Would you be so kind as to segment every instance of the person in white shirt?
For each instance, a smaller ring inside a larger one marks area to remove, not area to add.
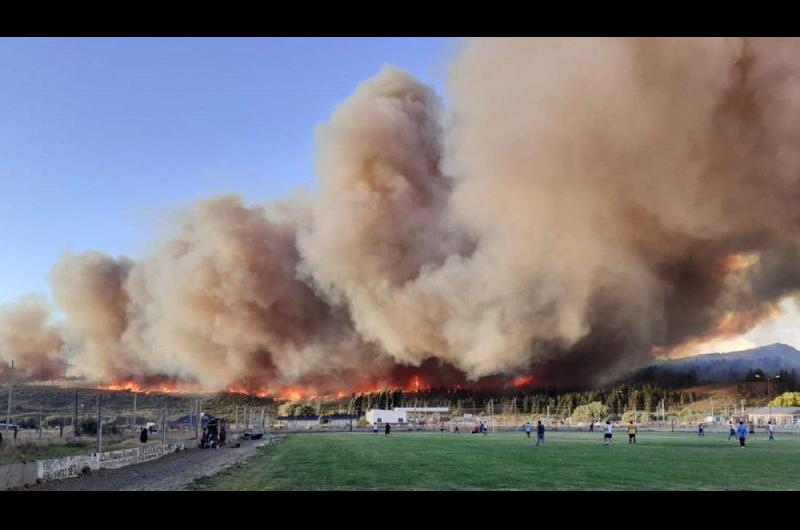
[[[526,433],[528,438],[530,439],[531,437],[531,433],[532,427],[530,422],[527,422],[524,427]]]
[[[774,440],[774,424],[772,424],[770,419],[768,422],[767,430],[769,435],[769,439],[770,441]]]
[[[612,426],[610,421],[607,421],[606,424],[604,436],[604,445],[610,445],[612,440]]]

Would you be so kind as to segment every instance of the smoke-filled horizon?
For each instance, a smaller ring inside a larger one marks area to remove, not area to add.
[[[567,385],[603,383],[645,365],[657,353],[668,353],[712,338],[738,335],[779,313],[778,303],[800,289],[800,174],[800,41],[793,39],[476,39],[467,42],[449,69],[447,109],[433,90],[391,66],[359,85],[316,132],[318,192],[314,196],[252,206],[236,195],[200,200],[173,236],[150,255],[136,260],[96,252],[63,255],[49,277],[54,300],[66,319],[54,324],[44,300],[28,298],[0,310],[0,356],[16,359],[25,377],[48,378],[58,374],[95,381],[174,381],[214,390],[236,385],[273,390],[297,386],[325,392],[401,381],[417,372],[430,384],[476,384],[529,373],[542,383]]]

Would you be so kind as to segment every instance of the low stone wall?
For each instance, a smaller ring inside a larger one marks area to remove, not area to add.
[[[37,478],[41,480],[58,480],[78,476],[82,474],[84,468],[88,468],[92,471],[97,471],[99,468],[97,453],[90,455],[80,455],[54,459],[42,460],[35,462],[38,466],[37,471]]]
[[[179,449],[183,449],[185,445],[172,443],[167,445],[159,444],[153,444],[127,449],[106,452],[100,453],[99,464],[99,469],[114,469],[159,458],[168,453],[174,452]]]
[[[83,455],[0,466],[0,491],[15,488],[23,487],[42,481],[58,480],[80,476],[87,467],[92,472],[102,469],[115,469],[156,459],[168,454],[185,448],[183,443],[171,443],[169,444],[152,444],[126,449]]]
[[[34,461],[0,466],[0,491],[2,491],[27,485],[35,484],[37,480],[38,462]]]

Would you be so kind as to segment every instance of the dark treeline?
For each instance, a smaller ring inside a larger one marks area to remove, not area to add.
[[[696,392],[675,386],[649,382],[628,382],[593,390],[570,390],[551,388],[471,389],[431,389],[415,392],[405,392],[400,389],[354,395],[349,398],[348,413],[361,414],[372,408],[383,408],[425,406],[446,406],[455,411],[472,411],[486,408],[492,402],[495,413],[512,413],[542,415],[546,414],[562,416],[569,415],[578,406],[598,401],[607,406],[611,412],[620,414],[635,407],[638,411],[655,411],[663,399],[666,411],[685,406],[701,398]]]

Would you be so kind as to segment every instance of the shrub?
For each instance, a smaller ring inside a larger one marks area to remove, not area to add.
[[[786,392],[772,400],[769,404],[774,407],[791,407],[800,406],[800,392]]]
[[[608,415],[608,407],[597,400],[586,405],[581,405],[575,408],[571,417],[573,422],[580,422],[603,421]]]

